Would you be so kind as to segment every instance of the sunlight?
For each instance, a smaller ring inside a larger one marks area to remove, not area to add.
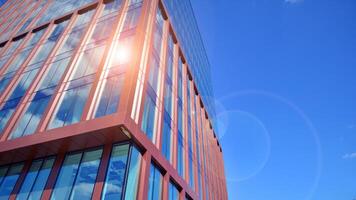
[[[128,62],[129,62],[130,58],[131,58],[130,49],[128,46],[123,43],[121,43],[116,49],[114,53],[115,57],[114,58],[116,63],[120,64],[124,64]]]

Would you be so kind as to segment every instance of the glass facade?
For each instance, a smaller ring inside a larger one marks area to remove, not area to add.
[[[41,196],[43,192],[45,185],[47,182],[49,175],[54,163],[55,158],[50,157],[50,158],[45,159],[41,159],[33,161],[28,172],[27,173],[20,190],[16,198],[18,200],[36,199],[40,199]]]
[[[92,199],[92,195],[102,159],[103,150],[101,147],[89,150],[69,153],[65,156],[64,160],[56,177],[56,181],[51,192],[51,199],[55,200],[64,199]],[[136,197],[138,183],[139,169],[141,165],[141,153],[134,145],[128,144],[117,144],[113,146],[107,170],[101,199],[130,199]],[[38,159],[32,161],[28,170],[24,170],[24,163],[17,163],[10,165],[0,166],[0,195],[1,199],[7,199],[13,193],[15,185],[20,183],[21,186],[16,196],[16,200],[40,199],[47,183],[56,160],[55,156],[46,158]],[[25,174],[24,179],[19,181],[21,173]]]
[[[209,66],[189,1],[165,0],[156,1],[148,0],[60,0],[50,1],[28,0],[10,0],[0,6],[0,199],[128,199],[227,199],[221,149],[213,129],[214,110],[211,102],[212,92],[210,81]]]
[[[187,59],[187,63],[191,66],[193,77],[201,94],[202,99],[206,106],[211,118],[215,120],[215,106],[213,101],[214,97],[211,78],[210,65],[209,61],[207,57],[205,49],[194,14],[190,1],[191,0],[164,0],[162,1],[168,10],[168,14],[171,18],[171,22],[173,26],[177,32],[177,36],[180,42]]]
[[[171,181],[169,182],[168,195],[168,199],[171,200],[179,200],[179,191],[176,185]]]
[[[154,163],[151,163],[150,170],[150,174],[148,182],[149,182],[148,191],[148,200],[157,200],[162,199],[162,186],[163,176],[159,170]]]
[[[162,71],[160,67],[161,57],[161,51],[163,43],[162,40],[163,28],[164,20],[161,11],[158,9],[156,13],[155,22],[152,39],[151,55],[149,61],[149,68],[146,92],[146,97],[144,105],[143,117],[142,122],[142,131],[145,132],[148,137],[154,142],[156,141],[156,132],[157,132],[156,128],[157,114],[158,110],[157,106],[159,95],[159,87],[161,76]]]

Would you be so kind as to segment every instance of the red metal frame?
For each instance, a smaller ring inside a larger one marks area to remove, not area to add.
[[[103,189],[107,168],[113,143],[130,140],[138,146],[142,153],[141,169],[139,173],[138,194],[137,199],[147,199],[149,174],[152,159],[163,170],[162,200],[168,198],[168,187],[170,180],[174,181],[180,189],[180,200],[186,199],[186,195],[194,199],[199,199],[198,176],[201,176],[203,199],[206,199],[206,192],[205,182],[209,187],[208,195],[217,199],[227,199],[226,185],[221,148],[211,127],[209,118],[195,85],[194,80],[190,72],[183,53],[180,49],[180,40],[174,35],[175,31],[170,22],[170,18],[163,3],[158,0],[144,0],[141,10],[141,15],[137,24],[133,49],[133,57],[129,64],[131,68],[126,72],[117,113],[98,118],[92,120],[93,110],[93,105],[97,103],[96,90],[100,81],[101,72],[105,64],[106,59],[102,59],[80,122],[67,126],[49,130],[45,130],[64,88],[64,84],[68,79],[77,60],[79,52],[83,51],[83,46],[79,45],[73,52],[74,56],[70,60],[69,65],[60,81],[52,98],[35,133],[27,136],[11,140],[6,139],[21,113],[44,73],[46,69],[41,69],[34,82],[29,88],[13,116],[10,120],[0,140],[0,164],[4,164],[27,160],[26,165],[10,198],[15,199],[32,160],[41,157],[52,155],[57,155],[55,162],[41,199],[49,199],[66,152],[98,146],[103,146],[103,154],[92,198],[99,199]],[[163,102],[166,59],[167,55],[167,46],[169,34],[173,36],[175,44],[173,54],[173,76],[172,99],[177,98],[178,94],[177,84],[178,78],[178,59],[183,58],[183,78],[184,156],[185,172],[184,177],[180,177],[176,169],[177,163],[177,128],[176,124],[177,116],[177,103],[173,101],[174,112],[172,118],[172,165],[161,153],[164,106]],[[142,116],[149,69],[148,59],[152,46],[152,33],[157,9],[161,9],[165,19],[162,40],[160,67],[161,78],[159,82],[159,89],[157,109],[156,134],[157,139],[155,145],[141,130]],[[189,172],[189,159],[187,113],[187,95],[185,90],[189,88],[191,96],[190,102],[193,109],[193,98],[196,98],[197,116],[197,122],[191,114],[193,163],[194,177]],[[93,30],[98,17],[103,7],[103,0],[99,0],[89,5],[98,4],[91,23],[87,28],[80,43],[85,42]],[[78,14],[78,10],[88,6],[87,5],[74,11],[71,20],[45,64],[51,61],[53,54],[63,41],[65,36],[72,26]],[[126,0],[119,14],[116,24],[113,28],[117,31],[123,22],[123,16],[128,5],[128,0]],[[0,99],[2,101],[18,79],[13,79]],[[114,30],[108,41],[115,41],[118,37],[118,32]],[[137,83],[141,69],[145,70],[142,84]],[[54,22],[61,17],[51,20],[50,26],[42,37],[41,41],[45,38]],[[196,155],[196,142],[198,146],[201,160],[199,166]],[[108,56],[111,45],[107,45],[103,58]],[[205,169],[203,165],[203,155],[204,153],[208,163]],[[193,179],[195,188],[190,188],[189,179]],[[188,74],[193,80],[188,86],[187,82]],[[20,47],[29,39],[29,35],[27,35]],[[44,8],[36,18],[37,20],[45,10]],[[197,130],[199,142],[195,137],[195,130]],[[4,66],[7,68],[14,56]],[[21,67],[20,73],[30,58]],[[207,174],[207,180],[203,175],[205,170]],[[31,54],[39,48],[38,44]],[[31,27],[36,20],[32,20]],[[201,174],[197,174],[200,167]],[[204,133],[204,140],[201,139]],[[5,48],[8,48],[9,42]]]

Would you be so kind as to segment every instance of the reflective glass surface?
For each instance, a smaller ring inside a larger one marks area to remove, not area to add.
[[[214,97],[211,78],[211,72],[210,65],[205,49],[194,14],[192,7],[189,0],[162,0],[167,9],[175,31],[177,32],[177,36],[181,45],[188,64],[194,80],[197,84],[198,89],[203,99],[204,104],[207,108],[209,115],[212,119],[215,119],[215,106],[213,101]]]
[[[19,177],[24,165],[22,164],[24,163],[20,163],[18,164],[14,164],[8,167],[6,175],[3,176],[3,178],[0,178],[1,182],[0,183],[0,199],[7,199],[9,198],[14,187]]]
[[[152,163],[151,162],[149,181],[148,179],[149,184],[148,189],[148,200],[160,200],[162,197],[162,183],[163,177],[161,173],[157,167]]]
[[[17,200],[25,200],[40,199],[41,196],[46,183],[48,178],[54,162],[54,158],[49,158],[47,159],[42,159],[33,161],[29,170],[26,175],[24,182],[23,182],[20,190],[16,197]]]
[[[169,182],[168,191],[168,199],[171,200],[179,200],[179,191],[175,184],[171,181]]]
[[[78,16],[71,30],[65,37],[65,38],[50,64],[46,66],[46,70],[40,82],[27,105],[26,110],[19,118],[17,123],[11,134],[10,139],[11,139],[31,134],[35,131],[50,100],[53,95],[58,84],[64,73],[67,69],[70,61],[73,56],[73,52],[75,48],[79,45],[80,40],[84,34],[84,32],[88,26],[88,22],[92,16],[94,11],[92,10]]]
[[[127,162],[128,157],[129,145],[127,144],[125,145],[118,145],[114,146],[112,150],[106,177],[105,183],[102,194],[102,199],[104,200],[108,200],[121,199],[123,190],[124,182],[126,174]]]
[[[102,153],[102,149],[87,151],[83,153],[76,153],[67,155],[62,166],[50,199],[54,200],[80,199],[91,199],[91,197],[96,179],[97,174],[101,158]]]

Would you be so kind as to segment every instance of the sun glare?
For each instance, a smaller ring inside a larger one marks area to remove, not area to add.
[[[127,63],[130,59],[130,50],[127,45],[122,44],[120,45],[116,48],[115,55],[116,62],[122,64]]]

